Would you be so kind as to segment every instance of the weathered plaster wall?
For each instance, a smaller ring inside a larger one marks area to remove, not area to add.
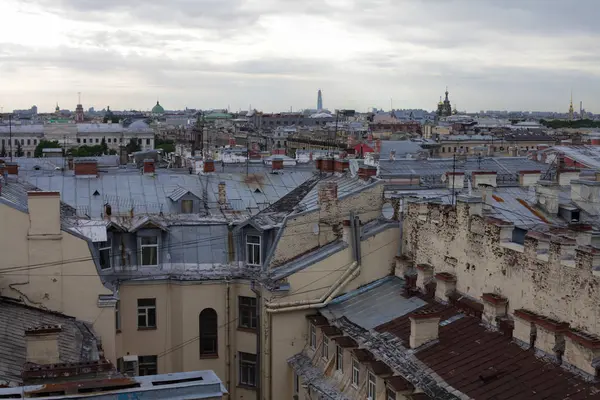
[[[305,213],[288,219],[271,261],[270,267],[276,267],[290,260],[342,237],[343,226],[343,220],[348,218],[353,210],[363,224],[368,222],[380,216],[383,199],[383,184],[377,184],[354,195],[332,200],[327,204],[321,205],[320,209],[313,212]]]
[[[502,221],[485,219],[476,214],[475,205],[459,202],[456,208],[446,205],[428,204],[425,209],[420,204],[410,204],[404,218],[403,233],[403,253],[413,259],[415,265],[425,263],[434,266],[434,273],[447,272],[455,274],[457,278],[457,291],[479,300],[483,293],[492,292],[505,296],[509,301],[509,312],[522,307],[554,319],[570,323],[572,327],[596,334],[600,334],[600,279],[592,273],[592,265],[597,257],[591,247],[580,247],[575,250],[571,240],[559,236],[551,240],[546,254],[537,251],[543,247],[538,238],[527,236],[524,246],[509,242],[510,226]]]

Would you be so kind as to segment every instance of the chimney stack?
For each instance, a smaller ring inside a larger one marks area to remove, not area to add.
[[[77,178],[95,178],[98,176],[97,161],[93,160],[75,160],[74,163],[74,173]]]
[[[484,308],[482,318],[483,316],[483,320],[493,326],[498,326],[498,319],[506,316],[507,311],[508,299],[500,295],[493,293],[484,293],[482,297]]]
[[[56,364],[60,362],[60,358],[58,341],[58,337],[62,329],[60,325],[46,325],[24,331],[25,332],[26,350],[26,362],[42,365],[51,364]]]
[[[18,175],[19,167],[19,165],[15,162],[5,162],[5,169],[7,174],[10,175]]]
[[[206,173],[210,173],[215,172],[215,169],[214,160],[210,159],[205,159],[203,165],[203,172]]]
[[[220,206],[222,206],[226,205],[227,201],[226,187],[226,183],[222,180],[218,185],[218,201]]]
[[[481,184],[489,185],[493,187],[497,187],[497,171],[473,171],[472,174],[473,187],[477,188]]]
[[[412,312],[409,317],[411,323],[410,330],[411,328],[409,342],[410,348],[415,349],[428,342],[439,339],[439,326],[441,314],[441,310],[429,309]]]
[[[452,190],[461,189],[464,187],[464,172],[446,172],[446,178],[447,188]]]
[[[272,166],[272,171],[282,170],[284,167],[284,163],[282,158],[276,157],[278,158],[273,158],[271,162]]]
[[[518,309],[514,311],[514,323],[513,338],[519,341],[527,347],[532,349],[535,345],[537,333],[535,322],[539,319],[538,315],[530,311],[523,309]]]
[[[435,297],[445,302],[448,302],[450,297],[456,290],[456,284],[457,280],[455,275],[451,273],[447,272],[443,272],[435,274],[436,284],[436,288]]]
[[[358,177],[362,179],[368,181],[371,177],[375,177],[377,174],[377,167],[372,166],[368,165],[361,165],[358,170]]]
[[[559,177],[558,178],[559,186],[569,186],[572,180],[578,180],[579,178],[580,171],[577,169],[563,169],[558,172]]]
[[[597,376],[597,370],[596,365],[597,359],[600,355],[600,338],[575,329],[571,329],[565,332],[565,336],[564,361],[593,376]]]
[[[30,225],[28,234],[30,237],[47,238],[55,237],[61,234],[60,205],[60,192],[34,191],[30,191],[28,194],[28,211],[30,218]]]
[[[417,274],[417,281],[416,283],[418,288],[426,294],[426,286],[433,277],[433,267],[428,264],[419,264],[416,266]]]
[[[343,173],[349,170],[349,161],[346,159],[336,159],[335,162],[335,172]]]
[[[155,161],[152,159],[145,159],[143,162],[143,171],[144,175],[154,175],[155,171]]]
[[[321,207],[329,208],[330,207],[337,203],[338,195],[338,189],[337,182],[331,181],[327,181],[323,182],[320,182],[318,188],[318,202]]]
[[[377,139],[375,145],[375,152],[379,154],[381,153],[381,139]]]
[[[519,182],[520,186],[524,186],[527,187],[531,186],[535,186],[538,181],[540,180],[541,174],[541,170],[522,170],[524,171],[519,171]]]

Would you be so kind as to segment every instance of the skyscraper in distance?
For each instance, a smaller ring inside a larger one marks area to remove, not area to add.
[[[317,110],[322,110],[323,108],[322,97],[322,93],[320,89],[318,90],[317,105]]]

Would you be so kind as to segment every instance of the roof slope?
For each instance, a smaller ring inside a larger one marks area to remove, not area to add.
[[[95,361],[99,359],[97,339],[87,324],[67,316],[26,306],[8,298],[0,297],[0,383],[22,383],[21,372],[26,361],[25,330],[44,325],[61,325],[62,329],[59,335],[59,354],[61,363],[75,363],[87,361]]]

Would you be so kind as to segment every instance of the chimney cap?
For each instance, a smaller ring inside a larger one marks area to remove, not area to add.
[[[415,320],[422,320],[429,319],[440,318],[444,310],[443,308],[439,307],[433,307],[431,308],[421,309],[413,312],[409,314],[409,318]]]

